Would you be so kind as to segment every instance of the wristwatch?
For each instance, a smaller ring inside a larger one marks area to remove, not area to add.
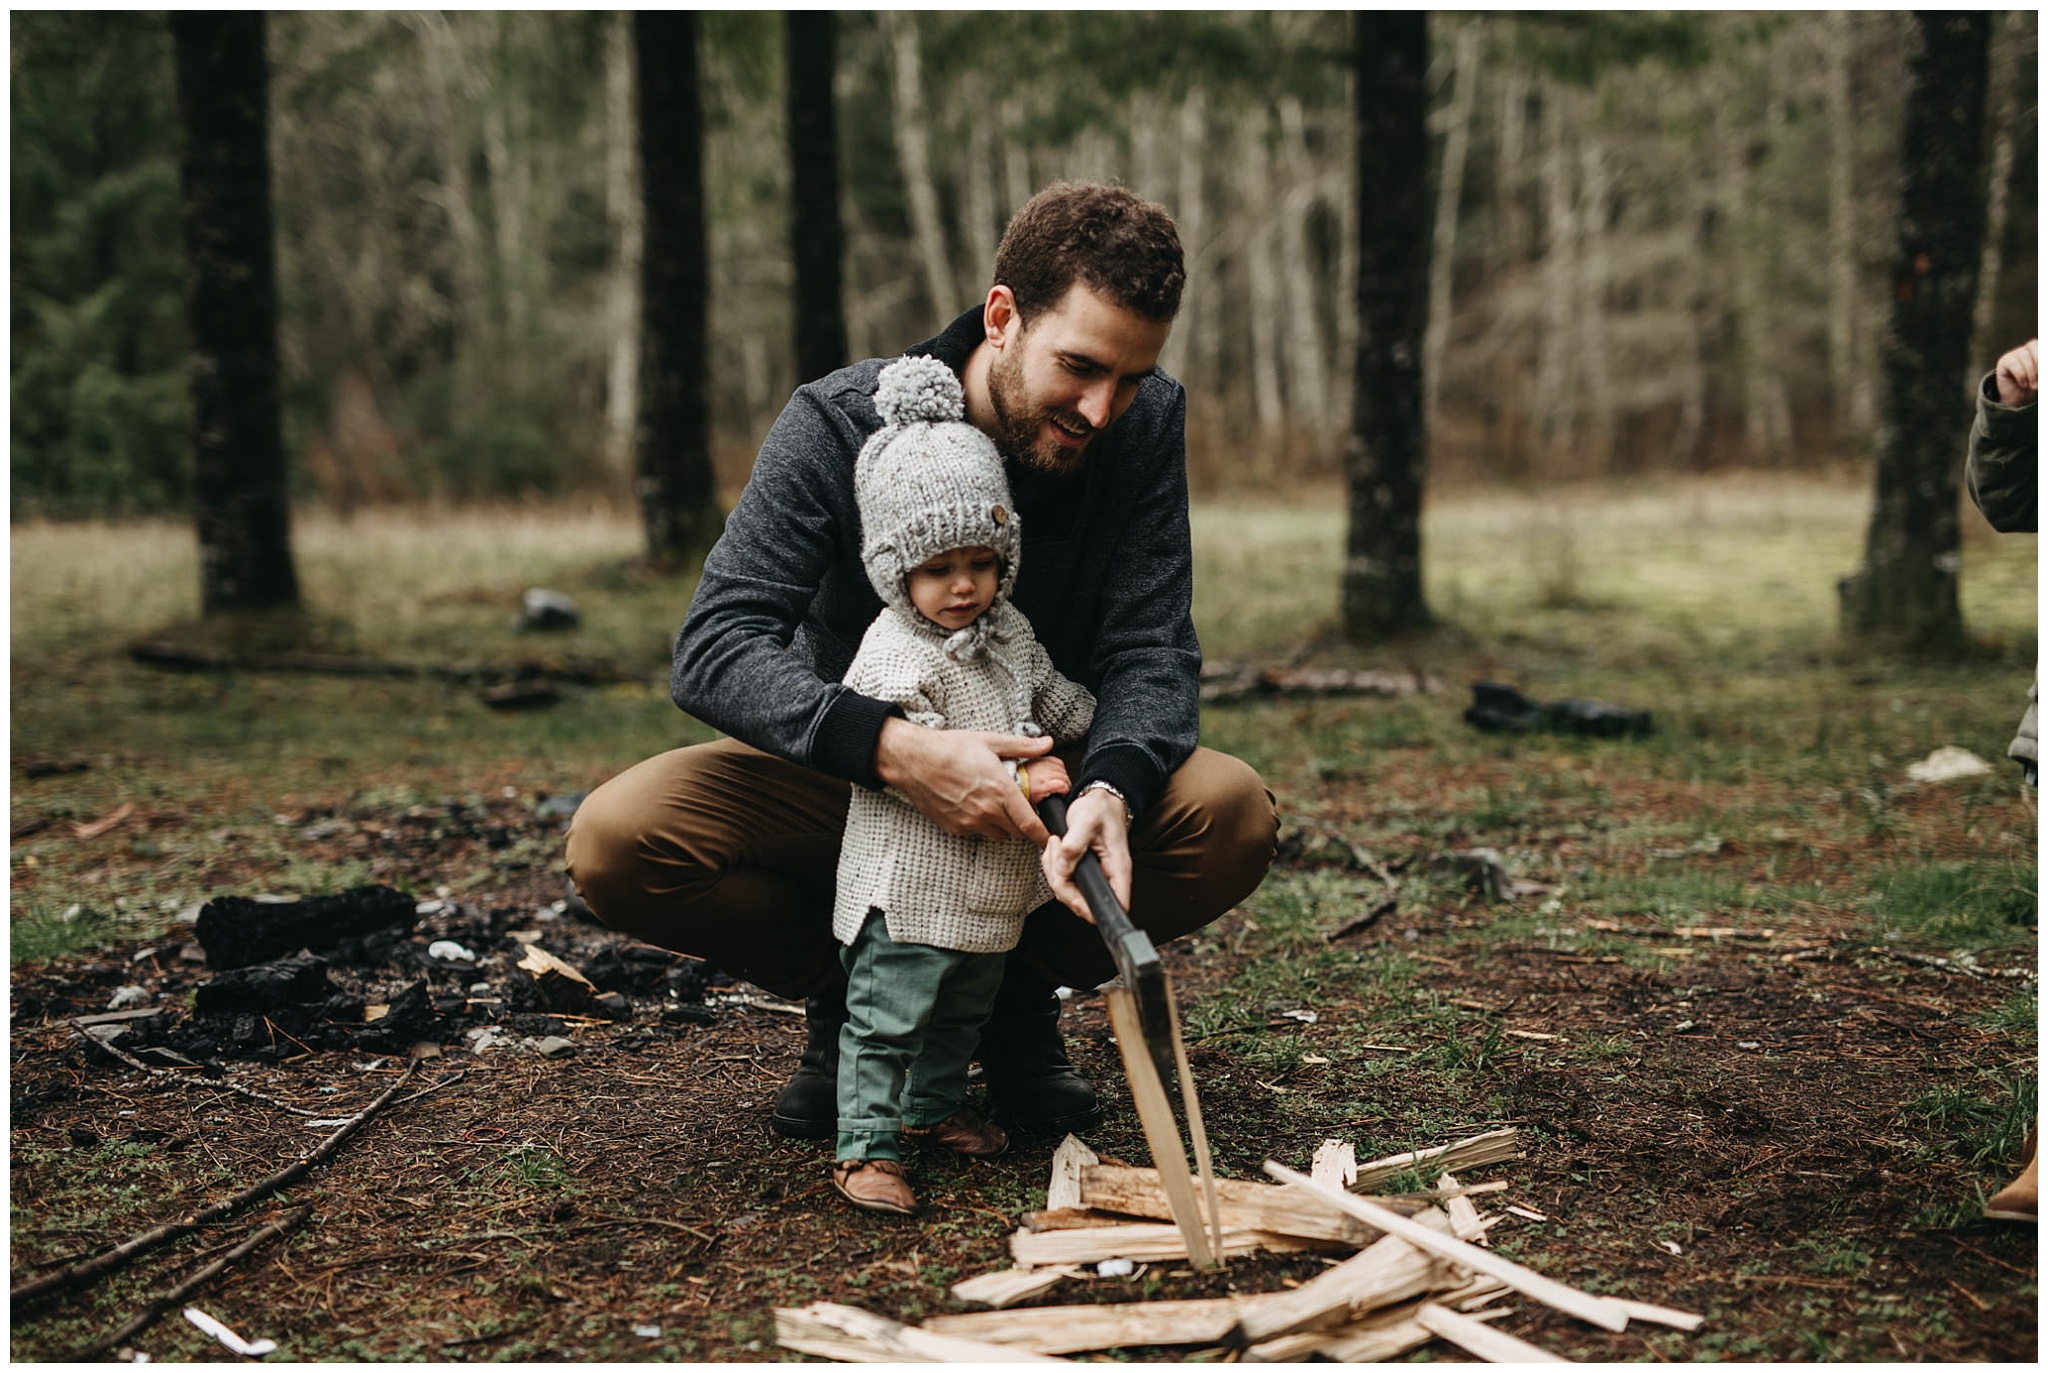
[[[1126,828],[1132,824],[1132,814],[1127,798],[1116,786],[1106,780],[1098,779],[1085,784],[1076,798],[1098,790],[1108,793],[1122,806]]]

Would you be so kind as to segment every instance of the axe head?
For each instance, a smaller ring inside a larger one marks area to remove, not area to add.
[[[1122,937],[1108,940],[1107,944],[1120,978],[1133,995],[1147,1048],[1165,1084],[1178,1081],[1165,974],[1155,947],[1146,932],[1132,927]]]

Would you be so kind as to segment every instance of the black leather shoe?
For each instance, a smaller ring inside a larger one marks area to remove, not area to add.
[[[838,1116],[837,1091],[838,1048],[840,1031],[847,1018],[843,983],[837,991],[805,999],[806,1041],[796,1073],[775,1095],[769,1120],[775,1132],[787,1138],[824,1139],[835,1136]]]
[[[975,1057],[982,1062],[988,1092],[985,1114],[1019,1136],[1053,1136],[1085,1130],[1100,1122],[1100,1111],[1095,1091],[1070,1063],[1058,1025],[1062,1003],[1051,985],[1014,962],[1009,965]]]

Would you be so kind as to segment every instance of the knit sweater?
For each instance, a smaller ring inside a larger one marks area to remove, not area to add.
[[[910,805],[896,790],[853,790],[840,861],[832,930],[842,944],[854,941],[872,908],[882,910],[891,940],[972,952],[1003,952],[1016,946],[1026,914],[1051,898],[1035,849],[1023,840],[948,834]],[[1001,601],[989,611],[985,653],[973,661],[959,662],[944,653],[945,633],[930,623],[886,608],[869,628],[845,678],[848,688],[902,707],[907,718],[921,726],[1021,734],[1041,730],[1064,742],[1085,735],[1096,708],[1092,695],[1057,672],[1022,614]]]
[[[875,788],[874,751],[883,722],[901,708],[841,682],[868,625],[882,609],[860,561],[860,523],[852,482],[855,457],[881,422],[872,400],[884,360],[871,358],[799,388],[763,442],[753,473],[713,549],[675,646],[671,695],[681,709],[748,744],[841,778]],[[1125,413],[1095,440],[1080,474],[1055,478],[1009,465],[1008,476],[1025,535],[1014,599],[1060,673],[1090,689],[1100,703],[1074,786],[1105,780],[1121,790],[1135,815],[1145,812],[1196,744],[1200,654],[1190,614],[1192,576],[1183,433],[1186,403],[1180,383],[1155,370]],[[979,308],[911,351],[937,356],[958,372],[984,337]]]

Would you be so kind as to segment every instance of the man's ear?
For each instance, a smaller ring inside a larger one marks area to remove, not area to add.
[[[990,288],[984,307],[984,325],[986,341],[994,348],[1001,349],[1021,331],[1023,322],[1011,290],[1007,285],[997,284]]]

